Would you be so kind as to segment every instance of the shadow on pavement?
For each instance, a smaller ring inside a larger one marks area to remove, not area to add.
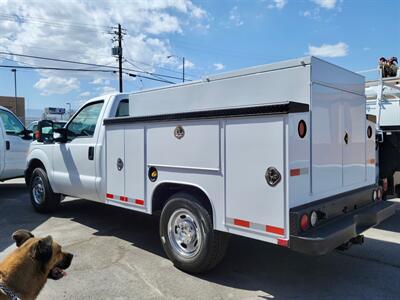
[[[256,291],[261,293],[260,298],[267,298],[274,297],[278,299],[296,298],[313,299],[327,298],[337,299],[345,289],[347,298],[358,298],[364,296],[370,298],[385,298],[397,294],[397,287],[400,264],[397,253],[400,253],[400,244],[390,244],[389,252],[384,252],[387,243],[383,241],[367,241],[366,247],[372,247],[373,258],[366,255],[357,256],[359,247],[352,249],[348,255],[335,252],[324,256],[316,257],[299,254],[284,248],[254,240],[236,236],[232,236],[227,254],[222,263],[214,270],[207,274],[198,276],[186,275],[208,282],[243,290]],[[115,207],[80,199],[63,202],[60,210],[52,216],[68,219],[96,230],[94,236],[113,236],[127,241],[133,245],[162,257],[165,257],[158,235],[158,218]],[[14,231],[22,227],[29,229],[33,229],[47,220],[50,216],[41,215],[34,212],[28,198],[28,194],[23,192],[25,188],[23,185],[0,185],[0,227],[0,252],[11,244],[9,235]],[[394,220],[390,219],[388,227],[398,230],[399,226],[398,214]],[[384,266],[389,268],[385,270],[385,278],[378,278]],[[380,259],[385,255],[389,255],[386,262]],[[365,247],[364,251],[370,250]]]
[[[32,230],[47,220],[51,216],[41,215],[36,213],[31,206],[28,191],[25,184],[21,183],[9,183],[4,184],[0,184],[0,253],[14,243],[11,237],[12,233],[19,229],[23,228],[28,230]]]
[[[305,255],[280,247],[259,241],[232,235],[226,257],[216,269],[207,274],[198,276],[188,275],[210,282],[239,289],[254,291],[259,291],[277,298],[309,298],[336,298],[335,293],[332,289],[336,286],[340,286],[340,290],[347,289],[349,297],[359,297],[360,293],[371,296],[393,295],[397,293],[394,282],[398,282],[395,275],[391,278],[387,278],[382,282],[377,282],[377,276],[382,268],[380,258],[389,254],[384,250],[388,243],[381,241],[367,241],[365,247],[355,246],[349,254],[334,251],[330,254],[318,257]],[[165,257],[158,235],[158,218],[115,207],[106,206],[102,204],[84,200],[74,200],[63,203],[62,209],[55,216],[63,218],[72,218],[72,221],[88,226],[96,230],[95,236],[114,236],[127,241],[135,246],[159,256]],[[367,247],[375,249],[374,257],[369,260],[369,256],[356,257],[359,250],[370,251]],[[393,268],[393,272],[399,272],[400,262],[398,258],[391,263],[383,261],[384,265]],[[390,244],[390,253],[400,253],[400,244]],[[385,285],[384,291],[376,290],[376,284]],[[399,225],[398,215],[392,222]],[[372,262],[374,267],[368,266],[367,262]]]

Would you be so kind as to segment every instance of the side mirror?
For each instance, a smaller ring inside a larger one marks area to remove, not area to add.
[[[19,133],[19,135],[22,139],[27,140],[32,140],[33,138],[33,134],[31,133],[34,133],[30,130],[25,129]]]
[[[39,142],[48,143],[52,143],[53,141],[53,130],[54,126],[53,121],[49,120],[43,120],[38,122],[37,130],[35,131],[34,135],[34,139],[38,141]]]
[[[67,129],[65,128],[57,128],[56,130],[55,128],[53,135],[53,139],[55,142],[62,143],[66,143],[68,141],[67,134]]]

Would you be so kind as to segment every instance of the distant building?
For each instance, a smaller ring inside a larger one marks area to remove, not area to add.
[[[6,108],[10,110],[18,116],[23,123],[25,123],[25,98],[23,97],[18,97],[16,98],[12,96],[0,96],[0,106],[6,107]]]

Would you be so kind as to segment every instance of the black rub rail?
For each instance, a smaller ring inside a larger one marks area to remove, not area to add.
[[[302,103],[289,101],[283,103],[264,105],[245,107],[210,110],[187,112],[147,116],[133,117],[125,117],[105,119],[104,122],[105,125],[114,124],[148,122],[179,121],[184,120],[190,120],[209,119],[221,117],[242,117],[247,116],[268,115],[285,114],[292,113],[309,112],[309,105]]]

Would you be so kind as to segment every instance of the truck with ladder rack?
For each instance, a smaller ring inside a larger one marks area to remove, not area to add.
[[[394,77],[389,77],[383,78],[380,69],[371,69],[363,72],[373,73],[378,76],[378,79],[366,81],[366,96],[367,106],[366,111],[370,118],[375,121],[376,125],[377,141],[376,147],[377,153],[377,164],[376,175],[378,180],[384,188],[384,197],[400,197],[400,72]]]
[[[87,101],[62,129],[55,129],[54,138],[41,138],[40,134],[46,126],[52,126],[51,121],[44,121],[39,124],[39,137],[30,147],[26,176],[33,206],[40,212],[47,212],[56,208],[65,195],[78,197],[149,214],[160,212],[160,237],[163,248],[175,266],[185,271],[195,273],[204,272],[214,267],[222,258],[226,249],[229,235],[234,234],[268,242],[300,252],[316,255],[324,254],[338,247],[362,243],[362,232],[393,215],[396,209],[394,204],[382,200],[382,188],[376,184],[375,163],[375,124],[365,117],[364,77],[314,57],[306,57],[215,75],[196,81],[132,93],[103,96]]]

